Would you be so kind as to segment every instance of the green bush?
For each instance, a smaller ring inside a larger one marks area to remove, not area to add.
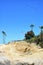
[[[27,40],[33,38],[35,35],[33,31],[28,31],[25,35],[25,39]]]
[[[39,45],[42,49],[43,47],[43,43],[40,42]]]

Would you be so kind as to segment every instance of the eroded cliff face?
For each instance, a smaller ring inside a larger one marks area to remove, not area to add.
[[[11,42],[11,43],[4,45],[6,44],[0,45],[0,65],[43,65],[43,49],[38,46],[34,43],[31,44],[24,41],[21,41],[17,42]]]

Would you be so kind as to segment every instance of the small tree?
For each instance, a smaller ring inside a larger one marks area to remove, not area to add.
[[[41,37],[40,36],[41,40],[41,43],[43,43],[43,26],[40,26],[41,31],[40,35]]]
[[[33,31],[30,31],[25,34],[25,39],[27,40],[33,38],[35,35]]]
[[[34,25],[32,24],[30,26],[32,32],[33,30]]]
[[[25,39],[27,39],[25,40],[30,39],[36,35],[34,34],[33,29],[34,25],[32,24],[30,25],[31,31],[28,31],[25,35]]]
[[[3,38],[3,43],[5,43],[5,37],[7,36],[5,32],[3,31],[2,30]]]

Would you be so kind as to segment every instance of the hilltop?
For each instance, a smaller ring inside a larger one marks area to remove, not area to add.
[[[4,44],[0,45],[0,63],[4,64],[5,65],[27,65],[31,64],[32,65],[32,64],[35,65],[43,65],[43,48],[41,48],[34,43],[31,44],[26,42],[27,41],[18,41],[14,42],[10,42],[9,44]],[[35,64],[33,64],[33,63],[34,63]]]

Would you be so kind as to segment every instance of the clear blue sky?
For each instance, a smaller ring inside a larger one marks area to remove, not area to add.
[[[24,34],[29,30],[30,30],[30,26],[29,28],[30,24],[34,24],[35,25],[34,30],[35,34],[39,34],[40,31],[39,26],[43,25],[43,0],[0,0],[0,43],[3,43],[2,38],[3,38],[2,35],[2,30],[4,30],[5,31],[7,35],[6,40],[7,43],[9,41],[23,39],[24,38]]]

